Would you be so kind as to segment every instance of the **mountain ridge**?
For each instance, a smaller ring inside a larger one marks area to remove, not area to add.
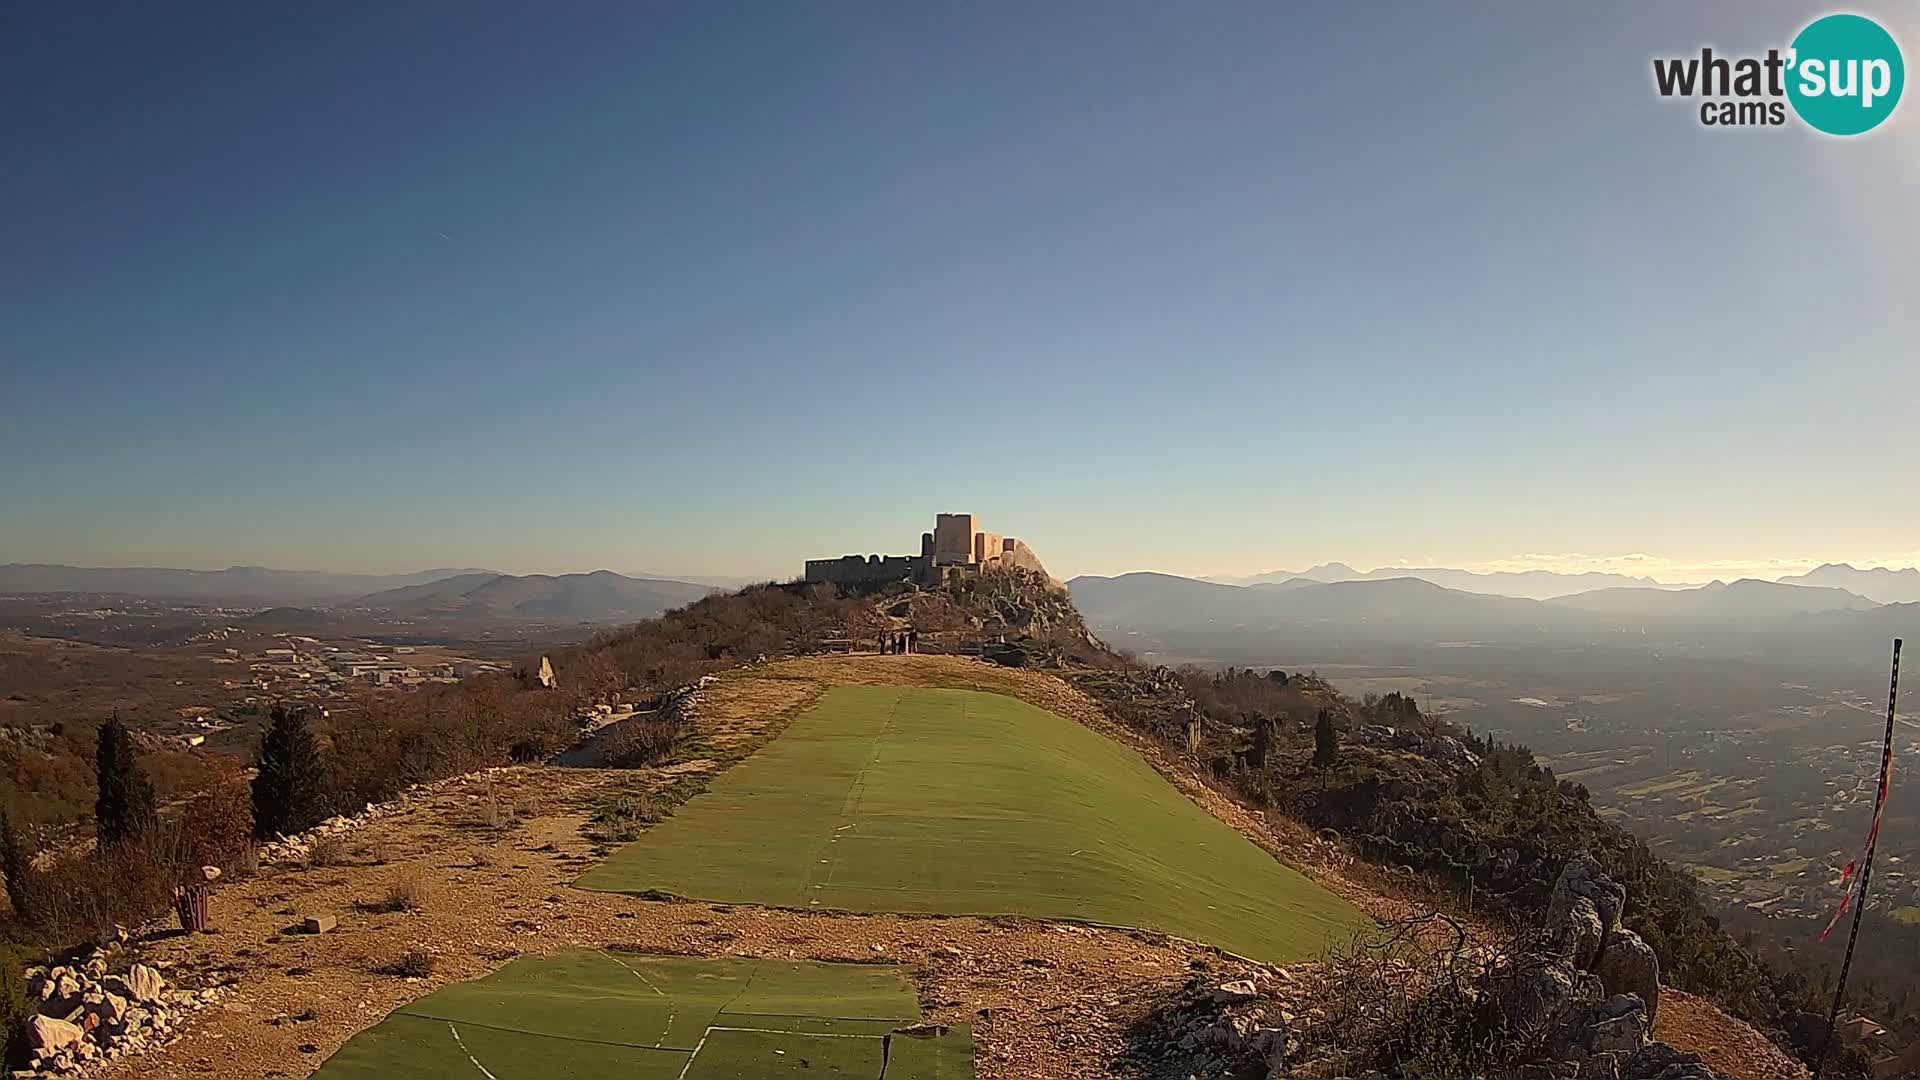
[[[359,574],[234,565],[220,570],[195,570],[159,567],[81,567],[62,564],[10,563],[0,565],[0,592],[29,594],[74,592],[130,595],[153,599],[276,606],[326,603],[393,588],[429,583],[456,575],[499,572],[474,568],[438,568],[402,574]]]
[[[470,574],[368,594],[339,605],[345,609],[381,611],[402,616],[519,617],[598,623],[650,618],[715,592],[708,586],[672,580],[631,578],[606,569],[591,572],[557,575]]]
[[[1378,567],[1365,573],[1338,561],[1321,564],[1300,572],[1275,570],[1244,577],[1209,577],[1204,580],[1236,585],[1283,584],[1294,579],[1330,583],[1353,580],[1385,580],[1409,576],[1460,591],[1525,599],[1546,600],[1573,592],[1612,587],[1678,588],[1651,578],[1596,571],[1569,574],[1544,570],[1479,572],[1445,567]]]

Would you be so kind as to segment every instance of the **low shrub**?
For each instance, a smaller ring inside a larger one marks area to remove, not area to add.
[[[604,843],[624,843],[637,839],[646,827],[661,820],[665,815],[660,805],[649,795],[623,793],[604,800],[595,808],[586,831],[589,838]]]
[[[334,835],[327,835],[315,839],[309,847],[306,860],[308,867],[332,867],[344,865],[349,859],[347,843],[341,837]]]
[[[614,768],[639,768],[657,764],[667,759],[675,748],[682,733],[682,725],[675,721],[655,718],[637,718],[620,722],[599,737],[606,764]]]
[[[372,973],[399,978],[425,978],[431,976],[435,968],[435,960],[432,955],[421,949],[410,949],[392,960],[373,968]]]
[[[425,909],[428,897],[428,888],[424,877],[419,871],[409,868],[394,878],[378,900],[357,905],[363,911],[371,913],[413,912]]]

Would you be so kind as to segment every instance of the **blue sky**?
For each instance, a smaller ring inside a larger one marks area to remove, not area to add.
[[[1030,541],[1058,572],[1246,572],[1324,561],[1575,566],[1634,554],[1671,570],[1920,559],[1913,434],[1920,411],[1912,264],[1920,165],[1915,102],[1870,137],[1835,141],[1797,127],[1712,132],[1651,90],[1651,57],[1782,45],[1822,7],[1732,0],[1724,3],[1442,4],[608,4],[42,5],[8,10],[0,39],[0,561],[385,569],[478,564],[511,571],[793,572],[805,556],[909,548],[937,510],[969,510]],[[1887,17],[1914,54],[1920,19]]]

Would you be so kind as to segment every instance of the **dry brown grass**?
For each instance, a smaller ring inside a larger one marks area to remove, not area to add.
[[[342,837],[329,835],[316,839],[309,848],[306,861],[309,867],[336,867],[346,864],[349,860],[348,846]]]
[[[420,949],[410,949],[390,961],[372,968],[373,973],[400,978],[426,978],[431,976],[435,969],[435,961],[432,955]]]
[[[356,903],[357,908],[365,913],[417,912],[426,908],[429,896],[429,889],[423,870],[417,866],[407,866],[390,880],[384,892],[378,900]]]

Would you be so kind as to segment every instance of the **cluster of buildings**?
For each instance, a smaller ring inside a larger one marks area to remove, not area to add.
[[[226,689],[254,688],[278,698],[295,700],[324,698],[359,682],[381,687],[408,687],[434,682],[454,682],[480,674],[502,670],[500,665],[474,660],[419,657],[413,646],[382,647],[360,642],[347,645],[328,644],[311,637],[276,635],[285,644],[265,649],[256,659],[246,660],[248,680],[229,680]],[[226,663],[244,662],[237,649],[227,649]]]
[[[805,565],[806,582],[869,586],[906,582],[926,586],[938,585],[952,575],[1015,568],[1047,573],[1034,552],[1020,539],[982,531],[975,514],[937,514],[934,530],[921,534],[919,555],[850,554],[835,558],[808,560]]]

